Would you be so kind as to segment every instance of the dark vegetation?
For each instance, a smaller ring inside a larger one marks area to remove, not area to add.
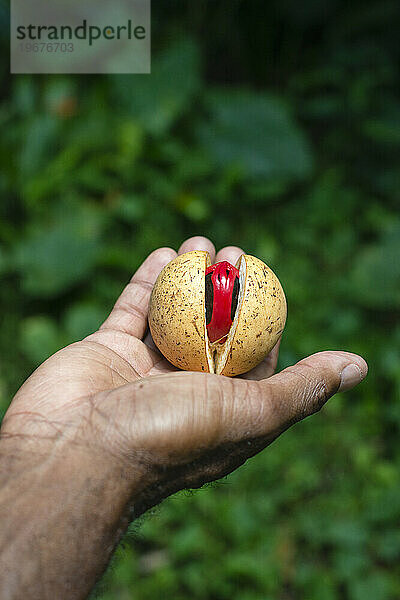
[[[178,246],[185,237],[206,233],[218,247],[234,243],[265,260],[279,275],[288,297],[289,315],[282,346],[280,368],[318,350],[339,348],[361,353],[369,361],[370,375],[359,388],[332,401],[322,413],[297,426],[221,484],[171,498],[124,541],[97,595],[102,600],[149,599],[310,600],[394,600],[400,597],[400,211],[399,3],[395,0],[366,1],[310,0],[193,2],[153,2],[153,64],[151,76],[9,76],[6,4],[0,3],[2,25],[0,179],[0,402],[3,413],[20,383],[48,354],[92,331],[106,315],[125,282],[150,251],[159,246]]]

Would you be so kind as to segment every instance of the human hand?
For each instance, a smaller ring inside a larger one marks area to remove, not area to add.
[[[315,412],[337,391],[350,389],[365,377],[368,367],[362,357],[346,352],[322,352],[309,357],[275,375],[279,343],[259,366],[241,378],[231,378],[210,374],[178,371],[160,355],[146,331],[148,305],[152,287],[162,267],[177,255],[172,249],[164,248],[151,253],[121,295],[108,318],[98,331],[56,353],[38,368],[18,391],[3,421],[0,439],[0,511],[7,515],[0,537],[0,596],[10,598],[76,600],[85,598],[105,568],[112,553],[132,518],[179,489],[201,486],[230,472],[266,446],[291,424]],[[216,256],[212,242],[198,236],[183,243],[180,253],[196,249],[208,250],[213,260],[234,262],[243,251],[235,247],[223,248]]]
[[[311,356],[275,375],[279,343],[259,366],[242,377],[232,379],[217,375],[179,371],[160,355],[146,330],[148,305],[152,287],[160,271],[177,253],[171,249],[163,248],[153,252],[140,267],[121,295],[108,318],[98,331],[58,352],[41,365],[20,389],[12,403],[3,424],[3,436],[23,435],[26,440],[61,435],[88,448],[98,448],[132,468],[132,478],[140,464],[148,473],[149,482],[142,500],[143,510],[176,490],[186,487],[196,487],[227,474],[267,445],[289,426],[316,411],[336,392],[348,389],[361,381],[367,373],[367,365],[361,357],[347,352],[322,352]],[[224,260],[234,263],[243,251],[235,247],[224,248],[215,255],[213,244],[205,238],[195,237],[183,243],[178,253],[194,250],[207,250],[215,263]]]

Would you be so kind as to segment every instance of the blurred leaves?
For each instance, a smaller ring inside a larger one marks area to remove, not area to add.
[[[20,340],[21,348],[27,357],[33,364],[38,365],[63,346],[64,340],[54,320],[45,316],[40,316],[36,317],[31,317],[24,320],[21,326],[21,336]]]
[[[270,264],[282,281],[288,301],[288,321],[281,347],[279,369],[319,350],[339,348],[364,354],[370,365],[369,377],[359,388],[330,402],[322,413],[298,425],[221,484],[190,494],[177,495],[136,525],[121,546],[96,596],[104,600],[125,599],[266,600],[394,600],[400,597],[400,540],[397,534],[400,512],[400,352],[399,97],[399,3],[391,0],[347,3],[342,0],[258,3],[188,3],[153,3],[153,60],[151,76],[11,77],[5,60],[0,111],[0,278],[0,410],[3,415],[13,394],[32,369],[60,347],[85,337],[98,327],[139,264],[156,246],[178,247],[186,236],[207,234],[217,246],[236,244]],[[7,12],[0,0],[0,17]]]
[[[382,237],[381,241],[364,249],[355,262],[352,280],[353,293],[358,300],[367,306],[385,309],[400,307],[400,221],[390,225]]]
[[[207,94],[207,102],[210,113],[210,121],[203,124],[199,129],[199,137],[204,147],[221,167],[234,167],[253,177],[276,178],[302,178],[310,174],[312,163],[312,156],[305,137],[289,115],[283,102],[268,95],[245,91],[220,90]]]
[[[82,302],[72,305],[67,311],[64,318],[64,325],[68,338],[75,341],[83,338],[97,330],[104,319],[104,310],[94,302],[90,302]]]
[[[181,39],[168,48],[159,58],[154,60],[152,68],[152,76],[141,75],[133,78],[129,76],[113,76],[113,92],[116,104],[129,113],[147,131],[155,135],[162,135],[167,131],[177,118],[181,117],[189,102],[200,87],[200,62],[198,48],[191,40]]]
[[[96,212],[80,205],[72,207],[72,212],[60,216],[60,220],[45,228],[34,228],[31,234],[16,247],[16,265],[22,277],[22,284],[25,292],[33,296],[51,297],[63,292],[84,278],[88,276],[95,263],[100,245],[99,235],[100,231],[100,220]]]

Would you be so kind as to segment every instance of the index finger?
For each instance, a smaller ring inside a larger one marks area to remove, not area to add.
[[[111,329],[124,332],[138,338],[142,338],[146,330],[149,303],[151,292],[158,275],[164,267],[167,264],[177,256],[176,251],[171,248],[160,248],[152,252],[138,269],[119,297],[109,316],[99,329]]]

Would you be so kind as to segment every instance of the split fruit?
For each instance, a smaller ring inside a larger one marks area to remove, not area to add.
[[[153,340],[163,355],[174,365],[185,370],[208,372],[230,376],[242,374],[253,368],[265,358],[277,342],[285,326],[287,310],[285,296],[279,280],[270,268],[256,257],[244,254],[239,258],[236,267],[225,261],[212,265],[209,254],[205,251],[192,251],[179,256],[166,265],[156,280],[150,299],[149,325]]]

